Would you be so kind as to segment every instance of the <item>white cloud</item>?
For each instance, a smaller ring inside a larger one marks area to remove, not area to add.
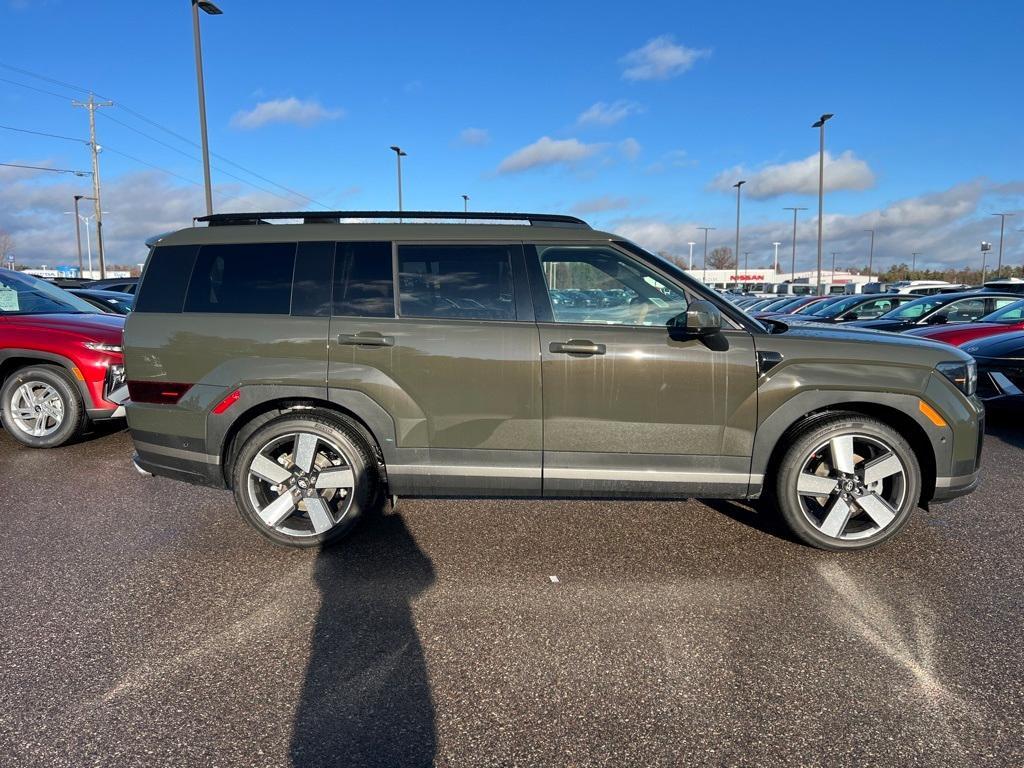
[[[838,265],[863,266],[867,264],[869,235],[863,230],[875,228],[875,268],[884,270],[893,264],[909,263],[913,251],[919,252],[918,265],[922,267],[980,267],[979,243],[982,239],[993,241],[998,237],[998,219],[987,215],[990,206],[1000,201],[1010,210],[1024,206],[1024,183],[992,184],[982,179],[956,184],[945,190],[902,199],[881,208],[853,215],[826,212],[823,226],[827,269],[830,265],[830,252],[838,252]],[[680,222],[666,218],[628,218],[613,222],[612,230],[653,251],[685,252],[689,240],[703,243],[703,234],[696,228],[710,222]],[[742,227],[743,250],[751,251],[752,263],[767,265],[771,258],[771,242],[780,241],[788,247],[792,234],[792,218],[776,222]],[[806,214],[799,222],[797,269],[811,269],[816,259],[816,216]],[[1004,263],[1018,264],[1024,261],[1024,238],[1007,237]],[[710,233],[709,250],[719,245],[731,246],[734,235],[731,222]]]
[[[818,189],[819,167],[819,157],[817,153],[803,159],[786,163],[766,166],[755,172],[739,166],[723,171],[710,184],[710,188],[729,192],[738,180],[746,179],[745,195],[755,199],[764,199],[787,194],[816,194]],[[866,162],[856,157],[852,151],[846,151],[837,157],[826,151],[824,161],[825,191],[852,190],[863,190],[872,187],[875,182],[875,176]]]
[[[103,187],[104,237],[107,263],[132,265],[144,261],[146,254],[145,240],[155,234],[190,226],[194,217],[204,213],[203,188],[197,185],[179,185],[156,171],[144,171],[105,179]],[[53,174],[41,172],[34,177],[0,185],[0,228],[10,233],[15,241],[19,261],[31,264],[78,264],[72,217],[63,213],[69,209],[73,194],[88,193],[88,179],[52,179]],[[218,212],[233,212],[302,208],[302,202],[258,191],[245,191],[238,185],[214,185],[214,201]],[[94,264],[97,257],[94,227],[92,231]],[[84,201],[86,215],[91,213],[91,203]],[[87,249],[83,241],[83,258]]]
[[[456,143],[462,146],[482,146],[488,144],[491,138],[489,133],[486,129],[470,127],[462,130],[459,134]]]
[[[642,150],[642,146],[636,139],[629,137],[619,143],[619,150],[628,160],[635,160],[640,154]]]
[[[326,120],[331,120],[343,117],[345,113],[341,108],[326,108],[316,99],[302,100],[294,97],[259,102],[253,109],[239,111],[231,119],[232,126],[245,130],[255,129],[273,123],[288,123],[303,126],[308,126]]]
[[[571,208],[573,212],[579,214],[597,213],[625,209],[630,206],[630,199],[625,197],[615,197],[608,195],[603,195],[598,197],[581,201],[576,204]]]
[[[623,100],[618,100],[610,103],[602,101],[596,102],[579,115],[577,121],[579,125],[613,125],[633,114],[637,114],[643,111],[641,106],[634,102]]]
[[[648,41],[644,46],[628,53],[619,60],[625,67],[622,75],[623,79],[635,81],[648,80],[662,80],[677,76],[691,69],[698,60],[710,56],[710,49],[693,49],[675,43],[671,35],[663,35]]]
[[[574,138],[558,140],[545,136],[535,142],[518,150],[504,159],[498,167],[498,173],[515,173],[538,167],[560,165],[571,167],[605,149],[606,144],[585,144]]]

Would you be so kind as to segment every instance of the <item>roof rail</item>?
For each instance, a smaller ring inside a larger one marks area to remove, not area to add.
[[[210,226],[270,224],[272,220],[298,219],[307,224],[320,223],[339,223],[345,219],[416,219],[478,221],[527,221],[532,226],[548,226],[582,228],[590,229],[589,224],[574,216],[554,214],[518,213],[508,212],[417,211],[280,211],[274,212],[225,213],[196,217],[197,221],[205,222]]]

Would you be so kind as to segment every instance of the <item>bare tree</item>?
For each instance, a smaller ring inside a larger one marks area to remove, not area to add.
[[[731,248],[727,247],[717,247],[708,254],[707,267],[714,269],[731,269],[734,265],[733,255]]]

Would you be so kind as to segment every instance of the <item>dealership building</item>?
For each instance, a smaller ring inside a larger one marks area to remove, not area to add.
[[[746,291],[761,293],[803,293],[812,291],[817,277],[816,270],[797,272],[795,273],[768,268],[743,271],[728,269],[699,269],[687,270],[688,275],[716,289],[731,289],[740,288]],[[867,276],[840,271],[822,270],[822,282],[825,293],[860,292],[863,286],[871,281]],[[780,290],[778,286],[788,286]]]

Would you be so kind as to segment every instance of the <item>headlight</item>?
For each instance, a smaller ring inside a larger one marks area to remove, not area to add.
[[[99,342],[88,341],[84,342],[84,346],[91,350],[110,353],[123,353],[123,346]]]
[[[977,364],[973,359],[969,362],[955,361],[939,363],[935,368],[941,373],[962,392],[968,396],[974,395],[977,387]]]

